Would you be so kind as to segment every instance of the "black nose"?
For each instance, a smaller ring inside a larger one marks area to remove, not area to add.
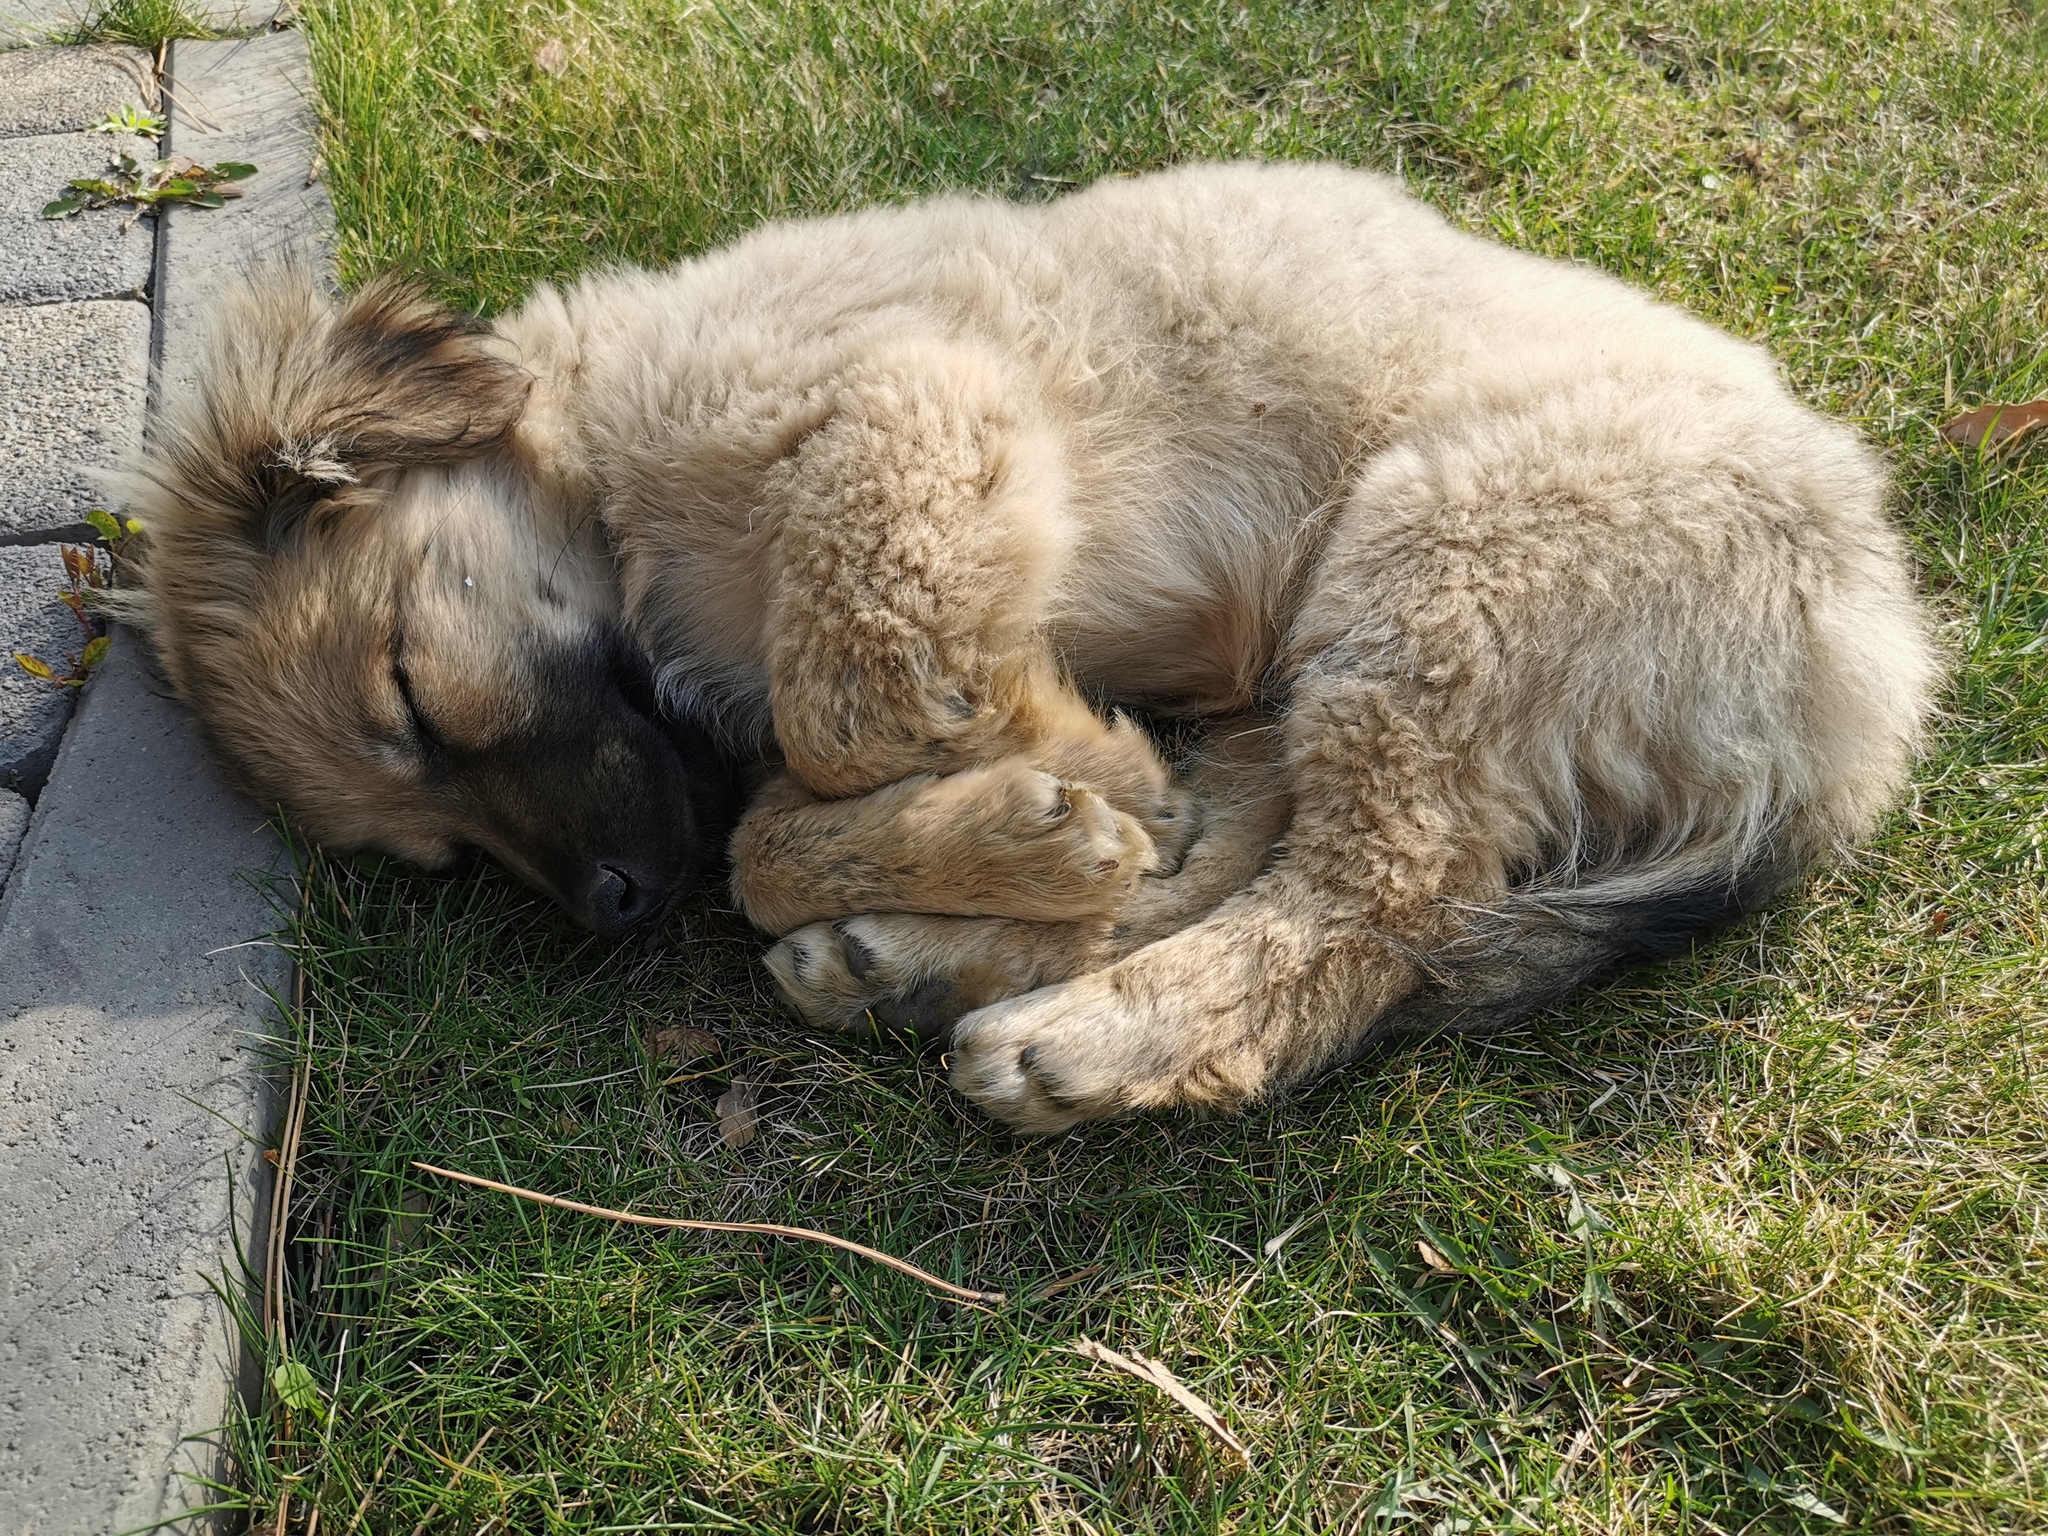
[[[620,863],[601,863],[595,866],[587,893],[587,908],[590,926],[603,937],[616,938],[655,914],[664,906],[671,892]]]

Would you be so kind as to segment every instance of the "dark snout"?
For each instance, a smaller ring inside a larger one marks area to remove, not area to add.
[[[658,914],[720,866],[738,806],[733,770],[705,731],[661,714],[648,661],[624,632],[608,625],[532,661],[525,727],[492,751],[488,774],[495,834],[482,840],[504,863],[555,898],[580,924],[605,937],[618,937]]]
[[[585,896],[586,925],[607,937],[620,935],[663,909],[678,890],[659,870],[650,870],[628,860],[597,863]]]

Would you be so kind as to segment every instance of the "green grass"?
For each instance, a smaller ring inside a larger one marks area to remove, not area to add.
[[[365,864],[312,864],[298,939],[315,1004],[300,1023],[310,1089],[293,1230],[289,1347],[321,1395],[236,1427],[251,1518],[342,1532],[617,1530],[1207,1532],[2011,1532],[2048,1529],[2048,1115],[2044,826],[2048,826],[2048,457],[1981,463],[1943,447],[1932,427],[1963,403],[2048,393],[2048,71],[2028,12],[1933,3],[1171,4],[1011,0],[769,5],[740,0],[315,0],[308,12],[346,277],[409,266],[484,309],[598,261],[681,256],[761,220],[964,186],[1035,198],[1098,175],[1205,155],[1327,156],[1394,169],[1465,226],[1616,271],[1774,348],[1807,399],[1859,422],[1889,453],[1955,673],[1941,736],[1910,804],[1862,859],[1691,962],[1637,977],[1498,1040],[1408,1045],[1239,1122],[1145,1121],[1020,1143],[950,1098],[937,1062],[815,1038],[775,1014],[739,923],[709,906],[620,949],[578,936],[492,871],[441,881]],[[822,1226],[1020,1300],[980,1313],[824,1249],[624,1229],[430,1181],[406,1169],[416,1156],[610,1206]],[[1254,1447],[1248,1476],[1164,1397],[1069,1351],[1082,1335],[1163,1359]],[[771,1084],[757,1142],[723,1146],[712,1106],[736,1075]],[[717,1033],[723,1053],[679,1071],[648,1056],[650,1031],[684,1021]]]
[[[119,44],[157,50],[165,41],[182,38],[210,38],[218,35],[203,6],[187,0],[103,0],[83,11],[74,26],[57,34],[55,41],[68,44]]]

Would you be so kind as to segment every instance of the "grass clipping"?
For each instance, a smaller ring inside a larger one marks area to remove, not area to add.
[[[1224,1423],[1213,1408],[1190,1390],[1164,1365],[1134,1351],[1127,1356],[1084,1337],[1072,1345],[1075,1352],[1108,1365],[1156,1388],[1185,1410],[1234,1453],[1247,1471],[1253,1470],[1254,1464],[1248,1448]]]

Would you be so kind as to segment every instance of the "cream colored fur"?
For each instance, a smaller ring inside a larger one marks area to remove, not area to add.
[[[799,779],[825,795],[859,794],[926,766],[963,767],[1014,745],[984,720],[1005,666],[1042,648],[1095,693],[1194,713],[1275,706],[1296,810],[1279,863],[1199,924],[1075,981],[967,1016],[954,1038],[955,1080],[997,1114],[1037,1129],[1134,1106],[1241,1103],[1346,1051],[1418,980],[1407,952],[1439,939],[1446,900],[1486,904],[1513,875],[1596,862],[1621,842],[1733,878],[1767,838],[1815,850],[1862,834],[1901,785],[1932,675],[1875,460],[1851,435],[1797,405],[1766,355],[1607,279],[1459,235],[1383,179],[1331,168],[1229,166],[1110,183],[1043,209],[961,200],[769,229],[671,273],[610,275],[538,299],[501,331],[541,382],[519,439],[541,479],[605,505],[633,618],[676,696],[765,741],[770,722]]]
[[[1382,177],[1326,166],[1226,165],[1111,182],[1040,208],[959,198],[766,229],[668,272],[616,271],[535,295],[493,343],[534,385],[505,453],[532,518],[601,516],[616,552],[625,613],[672,704],[786,770],[739,830],[735,887],[757,920],[789,937],[769,962],[790,999],[822,1023],[938,1010],[959,1087],[992,1113],[1029,1130],[1175,1103],[1235,1108],[1351,1052],[1397,1021],[1484,1026],[1667,942],[1632,939],[1673,906],[1732,915],[1871,825],[1902,787],[1935,672],[1873,454],[1790,396],[1768,355],[1605,277],[1461,235]],[[1187,787],[1103,700],[1183,715],[1240,717]],[[489,491],[475,474],[406,485],[411,518]]]

